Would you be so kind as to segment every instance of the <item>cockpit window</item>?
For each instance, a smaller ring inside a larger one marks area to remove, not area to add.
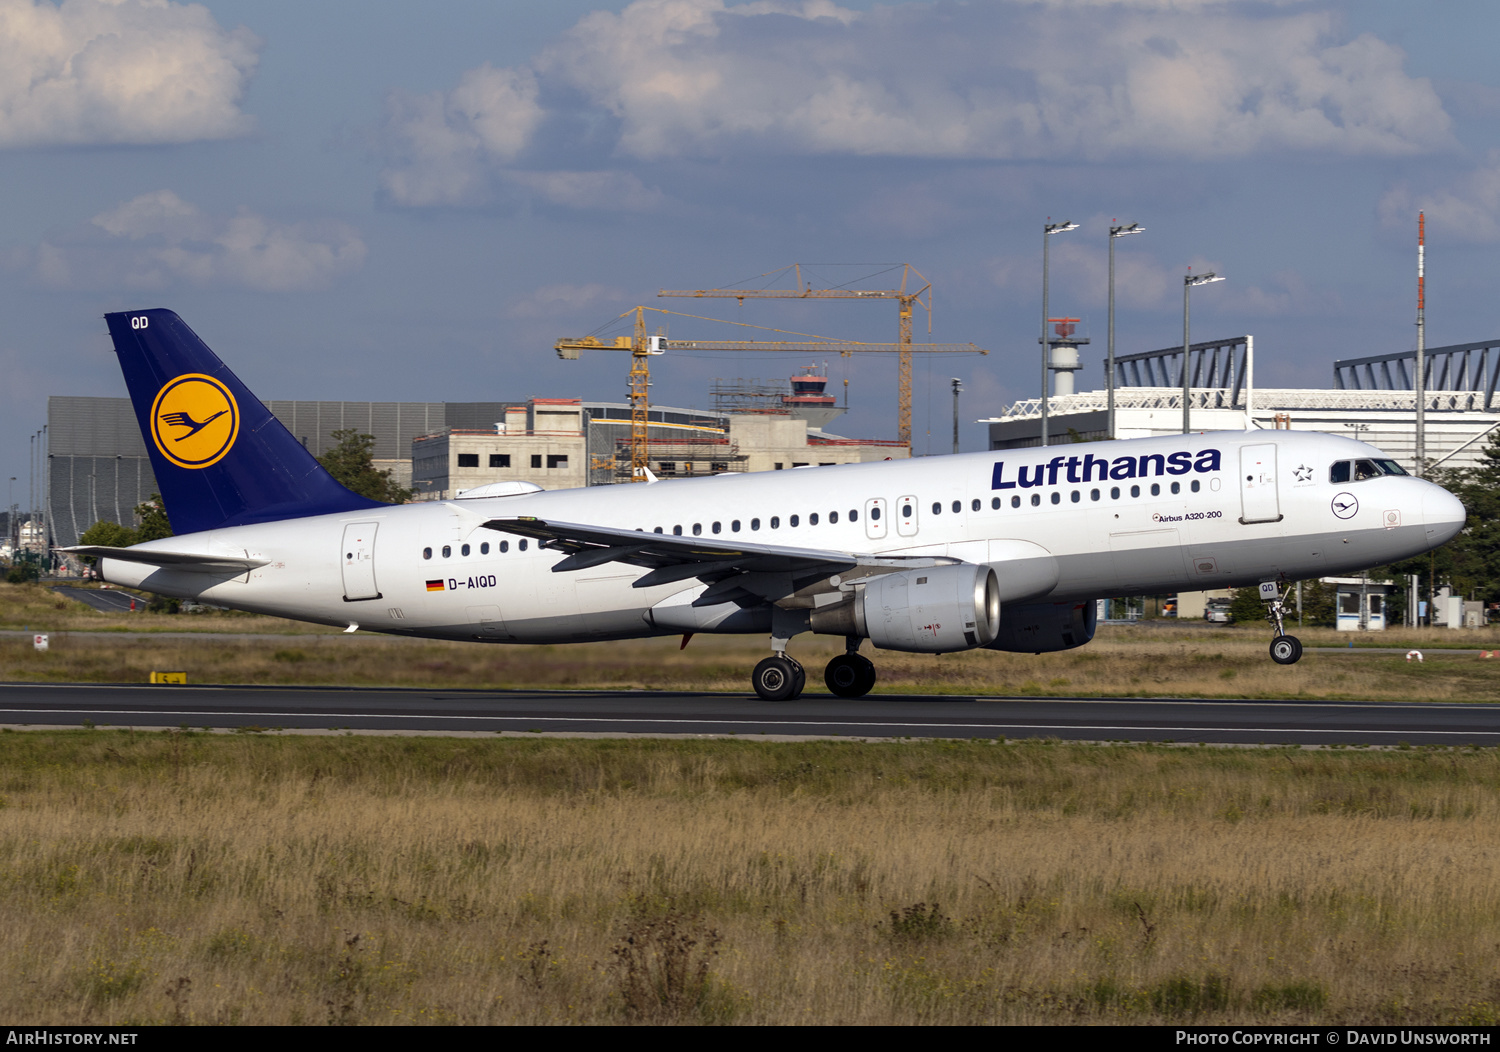
[[[1337,484],[1353,481],[1362,481],[1387,475],[1406,475],[1407,473],[1397,461],[1386,459],[1375,460],[1367,459],[1337,462],[1330,466],[1330,482]]]

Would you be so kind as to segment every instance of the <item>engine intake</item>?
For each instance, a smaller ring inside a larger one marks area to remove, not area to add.
[[[996,638],[1001,622],[998,581],[992,567],[959,563],[887,574],[873,578],[846,603],[811,611],[810,624],[814,632],[868,637],[877,648],[892,650],[931,653],[955,652],[986,646]]]

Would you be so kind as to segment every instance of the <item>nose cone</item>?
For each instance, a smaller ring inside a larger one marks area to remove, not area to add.
[[[1464,527],[1466,520],[1466,509],[1459,499],[1439,486],[1429,484],[1423,497],[1423,518],[1429,545],[1435,547],[1444,543],[1458,534]]]

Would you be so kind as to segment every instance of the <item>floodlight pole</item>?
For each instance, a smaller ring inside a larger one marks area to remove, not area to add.
[[[1050,340],[1048,332],[1049,310],[1049,239],[1051,234],[1076,229],[1078,224],[1068,221],[1044,224],[1043,295],[1041,326],[1042,357],[1041,390],[1041,446],[1046,447],[1049,443],[1048,427],[1049,423],[1048,411],[1050,390]]]
[[[1182,380],[1183,434],[1191,434],[1190,413],[1190,400],[1191,376],[1189,368],[1190,349],[1189,310],[1189,294],[1192,287],[1217,281],[1225,280],[1212,272],[1194,277],[1189,270],[1184,280],[1184,322]]]
[[[962,389],[962,380],[956,377],[951,379],[953,399],[953,454],[960,453],[959,422],[959,395]]]
[[[1107,438],[1113,441],[1116,437],[1115,406],[1115,240],[1120,237],[1145,231],[1137,222],[1127,226],[1111,226],[1109,234],[1108,346],[1106,371],[1107,391]]]

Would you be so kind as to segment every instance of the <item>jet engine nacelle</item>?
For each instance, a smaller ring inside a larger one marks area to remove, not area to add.
[[[991,567],[958,563],[875,576],[846,604],[812,612],[810,622],[814,631],[868,637],[877,648],[929,653],[945,653],[983,647],[994,639],[1000,627],[999,586]]]
[[[1081,646],[1093,639],[1097,624],[1097,602],[1091,599],[1081,601],[1011,605],[1005,607],[996,637],[987,648],[1005,651],[1037,653],[1060,651]]]

